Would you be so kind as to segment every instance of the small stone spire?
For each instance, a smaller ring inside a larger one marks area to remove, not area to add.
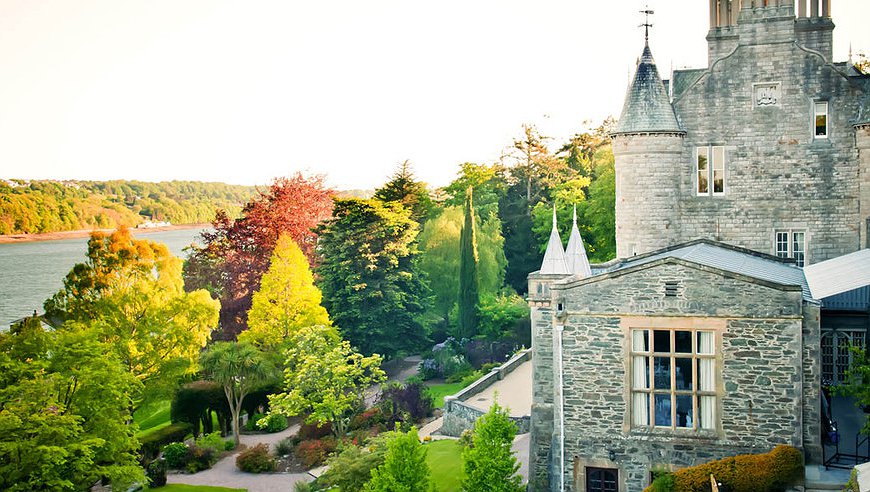
[[[557,226],[556,209],[554,203],[553,210],[553,224],[551,233],[540,271],[541,274],[559,274],[566,275],[570,273],[566,263],[565,252],[562,246],[561,238],[559,234]]]
[[[581,279],[591,276],[591,268],[586,253],[584,244],[577,225],[576,204],[573,211],[573,223],[566,250],[566,261],[569,272],[574,275],[578,275]]]

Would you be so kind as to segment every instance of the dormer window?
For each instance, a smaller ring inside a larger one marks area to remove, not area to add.
[[[698,196],[724,195],[725,171],[725,154],[723,146],[696,147],[696,192]]]

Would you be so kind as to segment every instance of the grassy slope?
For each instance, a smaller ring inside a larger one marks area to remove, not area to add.
[[[427,387],[429,394],[433,397],[435,406],[437,408],[442,408],[444,404],[444,397],[452,395],[458,392],[467,385],[462,382],[458,382],[456,383],[445,383],[435,384]]]
[[[170,424],[170,400],[164,400],[147,405],[140,408],[133,414],[133,419],[139,426],[139,431],[136,437],[141,437],[149,433],[160,429]]]
[[[430,442],[426,444],[427,454],[427,462],[431,471],[431,477],[438,492],[454,492],[460,490],[460,482],[462,478],[462,461],[461,456],[462,448],[456,440],[445,439]]]

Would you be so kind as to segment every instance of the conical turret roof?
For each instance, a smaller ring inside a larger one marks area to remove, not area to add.
[[[556,212],[554,205],[553,214],[553,224],[551,233],[539,274],[562,274],[566,275],[570,273],[567,266],[565,255],[557,226]]]
[[[646,44],[632,83],[628,90],[621,116],[614,134],[637,133],[665,133],[682,132],[671,104],[666,90],[658,72],[648,44]]]
[[[584,244],[577,225],[576,205],[574,206],[573,215],[573,223],[566,250],[565,256],[568,269],[571,274],[580,276],[580,278],[585,278],[591,276],[591,270]]]

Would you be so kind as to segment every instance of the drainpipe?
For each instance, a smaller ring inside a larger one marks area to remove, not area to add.
[[[564,325],[560,324],[555,324],[556,346],[557,384],[558,391],[557,394],[558,399],[559,437],[559,492],[565,491],[564,476],[565,467],[564,422],[564,407],[563,384],[563,355],[562,346]]]

